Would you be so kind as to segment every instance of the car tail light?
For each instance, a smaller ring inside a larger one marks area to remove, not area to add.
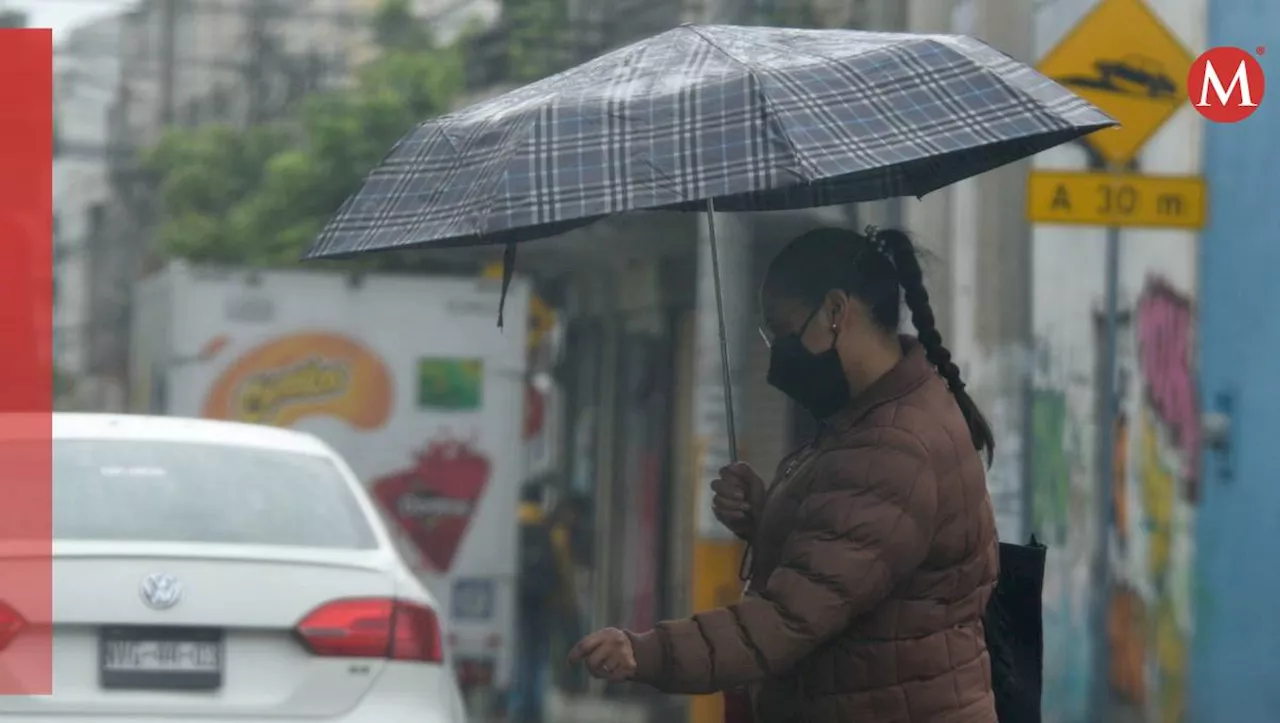
[[[296,628],[297,633],[307,647],[316,655],[326,657],[356,657],[439,663],[443,661],[442,634],[437,614],[428,607],[408,601],[378,598],[337,600],[322,606],[308,614]]]
[[[0,650],[5,649],[28,625],[27,621],[21,614],[6,603],[0,601]]]

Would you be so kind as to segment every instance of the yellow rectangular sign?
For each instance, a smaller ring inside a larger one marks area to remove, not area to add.
[[[1034,223],[1163,228],[1200,229],[1204,226],[1206,215],[1206,185],[1201,177],[1115,174],[1091,172],[1032,171],[1029,178],[1027,198],[1027,217]]]

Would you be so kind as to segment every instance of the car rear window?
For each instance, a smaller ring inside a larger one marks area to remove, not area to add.
[[[324,457],[279,450],[216,444],[139,440],[55,440],[53,447],[53,522],[55,539],[249,544],[357,549],[373,549],[377,541],[355,497],[337,467]]]

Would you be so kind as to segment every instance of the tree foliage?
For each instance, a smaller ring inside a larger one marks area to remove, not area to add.
[[[274,267],[294,264],[330,217],[399,138],[423,120],[446,111],[463,89],[462,53],[454,46],[435,45],[428,29],[412,16],[406,0],[391,0],[383,5],[372,25],[380,53],[356,72],[352,83],[340,89],[309,95],[294,116],[246,128],[220,124],[170,130],[145,156],[144,165],[157,176],[165,215],[157,238],[161,255],[208,263]],[[385,264],[389,259],[375,257],[374,265]]]
[[[574,35],[571,26],[567,0],[502,0],[503,25],[506,31],[507,68],[512,81],[531,82],[563,70],[572,56],[571,42]]]
[[[760,21],[763,25],[783,27],[817,29],[830,28],[833,24],[828,16],[832,12],[819,0],[766,0],[760,7]]]

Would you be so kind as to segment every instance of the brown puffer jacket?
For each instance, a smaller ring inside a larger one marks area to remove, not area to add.
[[[631,634],[638,667],[636,680],[673,693],[708,693],[749,685],[757,723],[997,723],[982,616],[998,575],[998,541],[983,467],[957,404],[913,338],[903,338],[905,358],[826,425],[820,437],[785,460],[769,493],[754,536],[751,586],[738,604],[663,623],[647,634]]]

